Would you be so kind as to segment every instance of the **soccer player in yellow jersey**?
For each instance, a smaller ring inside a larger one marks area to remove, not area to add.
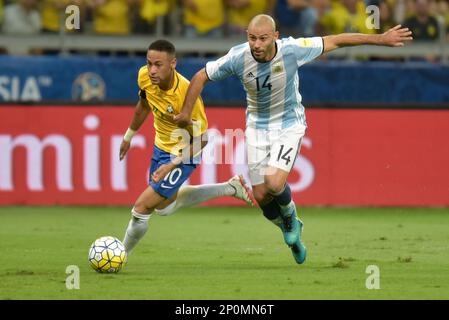
[[[233,196],[252,204],[250,192],[241,176],[236,176],[223,183],[194,186],[181,186],[189,177],[198,165],[201,151],[207,143],[207,121],[201,96],[195,101],[192,114],[192,124],[185,129],[181,129],[174,121],[174,116],[180,112],[190,82],[175,70],[176,65],[175,48],[172,43],[165,40],[157,40],[150,45],[147,52],[147,65],[140,68],[138,75],[139,94],[140,98],[137,104],[132,121],[123,139],[120,149],[120,161],[124,158],[130,146],[132,137],[142,125],[149,113],[153,112],[155,132],[155,143],[151,163],[149,185],[137,199],[132,210],[132,217],[128,225],[123,242],[128,254],[148,230],[148,221],[153,211],[160,215],[170,215],[180,208],[190,206],[215,198],[225,196]]]

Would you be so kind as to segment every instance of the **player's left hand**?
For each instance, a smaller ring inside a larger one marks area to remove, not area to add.
[[[158,183],[159,182],[173,169],[174,169],[174,165],[172,163],[168,163],[160,166],[151,176],[151,178],[154,183]]]
[[[400,25],[396,25],[396,26],[390,29],[381,35],[381,44],[386,46],[397,47],[403,47],[405,42],[413,40],[412,33],[408,28],[404,28]]]

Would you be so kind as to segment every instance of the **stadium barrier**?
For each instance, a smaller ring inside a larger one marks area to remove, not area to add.
[[[78,53],[90,54],[105,51],[115,54],[118,52],[132,55],[144,53],[149,44],[163,37],[175,44],[179,55],[204,55],[211,54],[219,56],[228,52],[231,47],[246,42],[246,37],[239,36],[221,39],[199,38],[194,39],[182,37],[170,37],[146,35],[128,35],[124,36],[110,35],[44,34],[36,35],[8,35],[0,34],[0,48],[4,48],[11,55],[25,55],[36,50],[54,50],[59,51],[64,55],[69,55],[74,52]],[[443,26],[440,31],[440,39],[428,41],[414,41],[401,48],[394,48],[379,46],[366,46],[348,47],[325,54],[327,56],[336,57],[351,60],[361,56],[367,57],[404,58],[408,59],[412,58],[432,56],[447,63],[449,58],[449,44],[446,39],[446,31]]]
[[[309,127],[289,180],[295,200],[301,205],[358,206],[449,206],[449,110],[385,110],[363,109],[309,109],[307,113]],[[133,107],[102,106],[90,107],[49,106],[29,107],[11,105],[0,108],[0,205],[132,205],[147,183],[154,131],[150,119],[134,138],[132,147],[125,161],[120,162],[118,156],[121,140],[133,114]],[[245,117],[244,108],[207,108],[211,140],[203,154],[203,162],[189,180],[189,184],[199,184],[221,182],[238,173],[242,173],[247,177],[243,132]],[[242,204],[231,197],[208,202],[214,205],[237,205]]]
[[[137,74],[140,67],[146,63],[145,57],[58,57],[49,56],[33,57],[16,57],[0,56],[0,103],[5,103],[29,101],[36,103],[58,103],[70,101],[77,103],[131,103],[137,100]],[[382,103],[398,103],[402,104],[415,103],[426,104],[449,103],[449,65],[445,65],[420,62],[399,63],[391,62],[362,62],[320,61],[304,65],[299,70],[299,86],[305,105],[320,103],[353,103],[363,106],[367,103],[377,104]],[[239,80],[233,76],[222,81],[209,83],[202,93],[205,103],[219,103],[241,105],[246,96]],[[178,61],[177,70],[189,79],[206,64],[207,59],[191,58],[183,58]]]

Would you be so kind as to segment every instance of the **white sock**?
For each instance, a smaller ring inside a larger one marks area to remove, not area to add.
[[[143,237],[146,233],[148,229],[148,221],[151,215],[147,215],[136,212],[134,208],[132,210],[132,217],[128,225],[123,242],[128,255],[129,255],[132,250]]]
[[[275,225],[282,229],[283,224],[283,220],[281,216],[278,216],[278,217],[272,220],[268,220],[270,221]]]
[[[235,194],[235,190],[229,183],[225,182],[224,183],[189,186],[182,187],[178,193],[174,210],[177,210],[184,207],[189,207],[194,205],[200,203],[213,199],[225,196],[232,196]]]

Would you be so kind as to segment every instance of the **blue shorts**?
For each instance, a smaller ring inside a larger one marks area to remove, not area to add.
[[[173,155],[160,149],[154,145],[154,146],[149,175],[149,185],[160,195],[166,198],[170,198],[175,195],[178,190],[181,186],[191,175],[198,165],[196,162],[188,164],[183,163],[179,165],[174,169],[162,180],[155,184],[151,179],[151,175],[163,164],[169,163]]]

